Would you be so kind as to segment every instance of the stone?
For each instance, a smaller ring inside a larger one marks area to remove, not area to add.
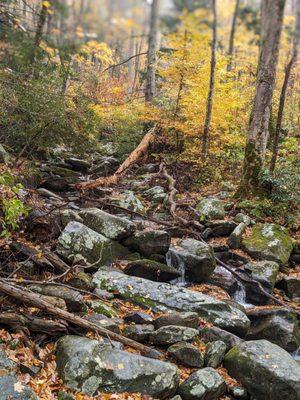
[[[152,260],[143,259],[128,263],[124,270],[124,273],[131,276],[135,276],[144,278],[155,281],[163,282],[167,282],[177,278],[181,275],[176,269],[171,266],[157,262]]]
[[[0,144],[0,163],[8,164],[8,161],[9,163],[11,157],[10,157],[9,153],[5,150],[2,144]]]
[[[131,393],[139,393],[162,399],[169,398],[175,394],[179,381],[179,372],[176,366],[169,363],[144,357],[124,351],[112,348],[109,344],[102,344],[97,341],[82,337],[70,336],[65,336],[58,342],[57,349],[57,369],[60,377],[66,386],[73,390],[80,391],[90,396],[94,396],[98,393],[122,393],[126,392]]]
[[[241,213],[239,213],[234,217],[234,221],[238,223],[243,223],[248,226],[251,224],[251,218],[245,214]]]
[[[192,328],[197,329],[199,325],[199,317],[197,313],[193,312],[170,312],[172,313],[164,314],[156,318],[153,323],[156,329],[160,328],[160,327],[172,325],[189,327]]]
[[[74,157],[70,157],[65,159],[65,162],[71,165],[74,170],[77,171],[83,172],[87,172],[90,167],[91,167],[91,163],[85,160],[76,158]]]
[[[248,272],[250,272],[253,279],[260,281],[264,286],[269,286],[269,289],[272,291],[275,285],[279,271],[279,264],[273,261],[261,261],[259,262],[255,262],[247,263],[244,267],[244,269]]]
[[[82,271],[79,272],[72,275],[74,276],[68,281],[68,284],[74,287],[75,288],[83,290],[92,291],[95,289],[94,285],[92,282],[92,276],[89,274]]]
[[[103,290],[99,288],[95,288],[93,292],[96,295],[100,297],[105,300],[110,300],[114,299],[114,294],[109,292],[105,290]]]
[[[116,310],[111,306],[102,301],[97,299],[98,300],[88,300],[86,303],[88,307],[97,313],[103,314],[104,315],[108,317],[114,317],[118,316],[118,314]]]
[[[60,255],[70,261],[76,263],[95,264],[90,269],[96,269],[101,266],[111,264],[114,260],[122,258],[128,254],[128,250],[120,244],[107,238],[78,222],[72,220],[65,228],[59,237],[56,251]]]
[[[60,212],[61,223],[63,227],[67,226],[69,222],[74,221],[82,223],[84,222],[77,212],[71,209],[65,209]]]
[[[61,196],[59,196],[56,194],[46,189],[42,188],[37,188],[36,191],[41,197],[48,198],[53,198],[59,200],[63,200]]]
[[[139,198],[132,191],[128,190],[127,190],[122,193],[122,195],[117,198],[111,198],[111,202],[114,204],[118,205],[129,210],[136,212],[144,213],[145,212],[145,208],[143,204]]]
[[[173,358],[179,363],[186,366],[193,368],[202,368],[204,365],[204,356],[202,352],[195,346],[189,343],[184,342],[180,342],[172,345],[167,350],[168,354]]]
[[[171,247],[167,255],[168,263],[180,271],[184,267],[184,278],[189,281],[199,283],[203,282],[206,279],[212,274],[216,266],[216,261],[212,247],[195,239],[185,239],[179,241],[176,248]]]
[[[216,198],[205,198],[198,203],[196,207],[197,211],[199,211],[201,214],[200,220],[207,219],[221,219],[225,217],[225,213],[224,206],[223,202]]]
[[[202,341],[206,343],[217,341],[221,341],[225,343],[227,348],[227,351],[231,349],[233,347],[241,343],[243,340],[237,336],[231,333],[219,328],[214,326],[215,327],[210,327],[202,328],[199,332],[199,336]]]
[[[50,175],[45,177],[41,186],[46,189],[51,191],[58,192],[64,192],[69,190],[72,182],[72,179],[58,176],[50,176]]]
[[[245,223],[241,222],[234,230],[230,235],[227,242],[229,247],[235,249],[236,249],[240,248],[242,240],[243,235],[247,227],[247,226]]]
[[[190,377],[181,384],[178,391],[183,400],[217,400],[223,395],[226,390],[226,384],[224,380],[217,371],[211,368],[205,368],[195,372],[190,375]]]
[[[253,227],[250,235],[242,239],[242,247],[249,255],[256,259],[274,261],[278,263],[282,267],[288,263],[293,247],[292,239],[288,234],[286,228],[279,225],[266,223],[267,224],[257,224]]]
[[[213,274],[204,282],[206,283],[217,286],[221,288],[226,291],[229,295],[233,295],[235,293],[238,288],[238,283],[236,279],[231,273],[231,272],[227,270],[223,267],[221,266],[217,266],[214,271]]]
[[[151,200],[151,202],[155,205],[162,203],[166,200],[167,196],[163,187],[159,186],[154,186],[156,187],[153,187],[144,191],[143,194],[147,199]]]
[[[137,324],[133,325],[130,325],[124,328],[123,333],[125,336],[131,339],[141,343],[150,341],[149,340],[150,336],[154,331],[154,326],[150,324],[148,325],[144,325]]]
[[[219,367],[222,362],[223,362],[226,352],[227,348],[226,344],[222,341],[215,341],[207,344],[206,350],[205,353],[205,365],[208,367],[215,368]]]
[[[235,400],[248,400],[248,393],[246,389],[242,387],[233,387],[231,388],[230,389],[230,395],[231,393],[234,399]]]
[[[300,277],[296,276],[285,276],[280,283],[280,287],[282,287],[287,296],[293,300],[300,300]]]
[[[259,340],[255,341],[247,341],[240,344],[231,349],[225,356],[225,367],[231,376],[238,380],[256,400],[280,400],[284,399],[295,400],[300,400],[300,367],[294,359],[287,352],[276,345],[266,340]]]
[[[116,216],[96,208],[91,208],[89,209],[85,209],[80,212],[79,215],[82,219],[84,224],[95,231],[110,239],[114,240],[119,241],[126,238],[134,233],[136,229],[134,223],[127,219]]]
[[[165,346],[166,345],[174,344],[178,342],[192,341],[198,336],[198,332],[196,329],[179,326],[171,325],[169,326],[165,326],[158,329],[150,335],[149,339],[152,344]]]
[[[207,231],[206,238],[213,237],[218,237],[227,236],[231,235],[233,231],[237,228],[238,224],[233,221],[229,220],[214,220],[216,221],[212,221],[207,224],[206,223]]]
[[[144,256],[148,257],[157,254],[166,254],[169,249],[171,241],[171,237],[166,231],[156,230],[146,230],[137,232],[132,236],[125,240],[124,245],[128,247],[133,250],[138,252]]]
[[[137,311],[126,315],[123,320],[127,323],[144,324],[150,324],[153,322],[153,318],[148,314],[143,312]]]
[[[116,333],[120,333],[120,329],[119,325],[121,325],[124,321],[120,319],[116,318],[108,317],[106,315],[96,313],[90,314],[84,318],[90,321],[96,323],[109,330]]]
[[[165,283],[154,282],[141,278],[131,277],[114,270],[100,269],[94,276],[94,283],[102,289],[112,292],[117,292],[119,297],[143,307],[150,308],[155,312],[184,311],[196,312],[202,318],[222,328],[242,336],[246,334],[250,325],[250,321],[244,313],[231,305],[206,295],[185,288],[179,287]]]

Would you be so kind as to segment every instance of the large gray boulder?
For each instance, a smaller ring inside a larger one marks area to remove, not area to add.
[[[156,254],[166,254],[169,250],[171,239],[170,235],[166,231],[156,230],[146,230],[137,232],[132,236],[127,239],[124,243],[124,245],[135,251],[139,252],[141,254],[146,257],[149,257]]]
[[[300,301],[300,277],[295,275],[296,276],[290,275],[292,276],[285,276],[280,283],[280,288],[281,286],[289,298],[295,301]]]
[[[256,400],[281,400],[285,399],[292,400],[300,400],[300,367],[288,353],[276,345],[266,340],[259,340],[257,341],[250,341],[241,343],[230,350],[225,357],[225,365],[230,375],[240,382]]]
[[[104,289],[111,292],[117,292],[120,297],[135,304],[146,307],[158,312],[168,312],[172,310],[181,311],[197,312],[200,317],[211,322],[215,325],[242,336],[247,333],[250,323],[248,317],[240,310],[226,303],[201,293],[184,288],[164,283],[150,281],[142,278],[131,277],[114,270],[100,269],[94,276],[93,282],[100,288]]]
[[[206,198],[202,200],[197,204],[196,208],[201,214],[201,219],[221,219],[225,217],[225,211],[224,207],[223,202],[216,198]]]
[[[189,343],[183,342],[178,343],[174,344],[167,349],[168,355],[175,359],[179,364],[185,365],[192,368],[202,368],[204,365],[204,354],[195,346]]]
[[[121,350],[113,349],[110,345],[102,344],[98,341],[76,336],[65,336],[58,342],[57,351],[57,367],[59,375],[65,385],[74,390],[82,391],[84,393],[93,396],[100,392],[111,393],[121,393],[125,392],[134,393],[140,393],[161,399],[170,398],[175,392],[177,388],[179,380],[179,372],[176,366],[169,363],[144,357]]]
[[[142,260],[138,260],[128,263],[124,269],[124,273],[131,276],[135,276],[144,278],[155,281],[166,282],[170,281],[179,277],[180,273],[173,267],[153,260],[144,259]]]
[[[279,264],[273,261],[261,261],[259,262],[255,262],[247,263],[244,267],[245,270],[250,273],[253,279],[260,281],[269,291],[272,291],[276,282],[277,276],[279,272]]]
[[[131,235],[135,232],[135,224],[129,220],[125,218],[118,217],[96,208],[91,208],[89,209],[85,209],[80,212],[79,215],[82,219],[84,224],[95,231],[110,239],[115,240],[121,240]]]
[[[128,254],[128,250],[117,242],[110,240],[79,222],[71,221],[65,228],[58,239],[57,250],[58,254],[73,262],[79,263],[96,264],[92,267],[96,269],[101,266],[108,265],[113,261],[117,259],[122,258]]]
[[[254,258],[263,260],[276,261],[280,266],[284,266],[287,264],[293,249],[293,243],[291,238],[288,234],[286,228],[279,225],[266,223],[267,224],[258,224],[253,227],[250,235],[242,239],[242,246],[245,251]]]

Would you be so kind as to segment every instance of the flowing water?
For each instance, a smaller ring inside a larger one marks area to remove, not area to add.
[[[184,287],[188,285],[185,274],[186,269],[185,267],[185,263],[180,254],[180,253],[173,249],[170,249],[167,254],[166,257],[166,262],[168,266],[172,266],[177,269],[180,274],[180,277],[171,281],[171,283],[179,286]]]

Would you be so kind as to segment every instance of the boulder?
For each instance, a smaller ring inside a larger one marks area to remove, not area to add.
[[[137,212],[143,213],[145,212],[145,208],[143,204],[139,198],[132,191],[128,190],[127,190],[123,192],[121,196],[115,198],[111,198],[111,202],[122,207],[132,211]]]
[[[279,266],[277,262],[271,261],[262,261],[256,262],[247,263],[244,267],[245,270],[250,273],[253,278],[254,279],[259,281],[271,291],[273,290],[276,282],[279,271]]]
[[[127,337],[138,342],[148,342],[151,334],[154,332],[154,326],[150,324],[149,325],[145,325],[135,324],[136,325],[131,325],[127,326],[123,331],[123,334]]]
[[[205,365],[208,367],[215,368],[219,367],[221,363],[222,363],[225,356],[227,347],[225,343],[222,341],[209,342],[206,348],[205,355]]]
[[[247,227],[248,226],[251,224],[251,218],[245,214],[241,213],[239,213],[234,217],[234,221],[240,224],[240,223],[244,223]]]
[[[138,252],[144,256],[148,257],[157,254],[166,254],[168,251],[170,246],[171,238],[167,232],[159,230],[146,230],[144,231],[136,232],[133,236],[129,237],[123,244],[133,250]]]
[[[148,314],[143,312],[137,311],[128,314],[124,317],[124,321],[127,323],[144,324],[150,324],[153,322],[153,318]]]
[[[197,329],[199,325],[199,317],[197,313],[193,312],[169,312],[171,313],[161,315],[154,320],[154,325],[156,329],[160,328],[160,327],[172,325],[189,327],[192,328]]]
[[[238,225],[234,221],[228,220],[214,220],[216,221],[212,221],[207,224],[206,225],[206,229],[203,233],[203,236],[205,239],[211,237],[217,237],[228,236],[236,229]]]
[[[120,329],[119,325],[121,325],[124,321],[120,319],[116,318],[107,317],[106,315],[95,313],[87,315],[86,319],[92,322],[100,325],[104,328],[116,333],[120,333]]]
[[[163,345],[163,346],[177,343],[178,342],[188,342],[194,340],[198,335],[198,330],[190,328],[179,326],[169,325],[171,326],[165,326],[160,328],[154,332],[150,336],[150,342],[157,345]]]
[[[221,266],[217,266],[214,271],[213,274],[204,282],[206,283],[217,286],[221,288],[231,295],[235,293],[238,288],[238,283],[236,279],[231,273],[231,272]]]
[[[64,227],[68,225],[68,223],[74,221],[82,223],[84,222],[77,212],[71,209],[65,209],[60,212],[60,217],[62,226]]]
[[[183,342],[173,344],[173,345],[169,347],[167,351],[169,355],[173,358],[179,363],[186,366],[193,368],[202,368],[204,365],[204,356],[202,352],[195,346],[189,343]]]
[[[247,253],[254,258],[263,260],[276,261],[281,267],[287,264],[291,254],[293,247],[292,239],[288,234],[286,229],[280,225],[265,223],[267,224],[258,224],[253,227],[250,235],[242,239],[242,246]]]
[[[296,300],[300,300],[300,277],[296,276],[285,276],[280,283],[280,287],[284,290],[288,297],[295,301]]]
[[[230,235],[227,242],[229,247],[235,249],[236,249],[240,248],[242,240],[243,235],[247,227],[247,226],[245,223],[241,222],[234,230]]]
[[[87,172],[90,167],[91,167],[91,163],[88,161],[81,159],[79,159],[74,157],[70,157],[65,159],[65,162],[71,165],[74,170],[77,171],[83,172]]]
[[[100,269],[94,276],[94,283],[102,289],[118,293],[119,297],[145,307],[150,308],[154,311],[161,312],[169,312],[172,310],[184,312],[188,311],[195,312],[202,318],[220,327],[239,335],[245,335],[249,329],[250,322],[246,315],[238,309],[230,305],[199,292],[192,291],[188,289],[179,287],[165,283],[154,282],[141,278],[131,277],[114,270]]]
[[[224,207],[223,202],[216,198],[205,198],[198,203],[196,207],[197,211],[199,211],[201,215],[201,220],[206,219],[221,219],[225,217],[225,211]]]
[[[2,144],[0,144],[0,163],[2,163],[7,164],[10,160],[10,156],[6,150],[4,148]]]
[[[164,202],[167,197],[167,195],[165,192],[164,188],[160,186],[157,186],[153,187],[144,191],[143,194],[147,199],[151,200],[151,204],[152,203],[155,205],[159,204]]]
[[[95,264],[92,268],[96,269],[101,266],[108,265],[116,259],[122,258],[128,254],[128,250],[118,243],[109,239],[80,223],[72,220],[65,228],[58,239],[57,250],[58,254],[72,262],[78,263]]]
[[[103,301],[97,299],[95,300],[89,300],[86,302],[88,307],[94,311],[94,312],[105,315],[106,316],[111,318],[113,317],[117,317],[118,315],[117,311],[112,306],[107,304]]]
[[[226,384],[224,380],[217,371],[211,368],[205,368],[195,372],[190,375],[190,377],[181,384],[178,391],[183,400],[217,400],[223,395],[226,390]]]
[[[71,186],[70,186],[72,182],[72,179],[58,176],[50,176],[50,175],[45,177],[41,186],[46,189],[56,192],[64,192],[69,190]]]
[[[125,218],[118,217],[96,208],[92,208],[88,209],[85,209],[80,212],[79,215],[82,219],[84,224],[95,231],[110,239],[119,241],[126,238],[131,235],[135,232],[135,227],[134,223],[129,220]]]
[[[278,346],[266,340],[259,340],[244,342],[234,347],[226,354],[225,361],[225,366],[231,376],[238,380],[256,400],[284,400],[282,399],[296,400],[300,400],[300,367],[289,354]]]
[[[217,341],[221,341],[225,343],[227,348],[227,351],[231,349],[233,347],[241,343],[243,340],[237,336],[231,333],[219,328],[214,326],[215,327],[210,327],[202,328],[199,332],[199,336],[202,341],[206,343]]]
[[[124,271],[127,275],[140,277],[155,281],[166,282],[170,281],[179,277],[180,273],[176,269],[171,266],[157,262],[152,260],[143,259],[131,262],[125,267]]]
[[[169,363],[144,357],[124,351],[113,348],[107,344],[102,344],[97,341],[82,337],[70,336],[65,336],[58,342],[57,351],[57,366],[58,374],[65,384],[71,389],[80,391],[90,396],[95,396],[98,392],[113,393],[121,393],[125,392],[134,393],[140,393],[160,399],[169,398],[174,394],[177,388],[179,380],[179,372],[176,366]]]

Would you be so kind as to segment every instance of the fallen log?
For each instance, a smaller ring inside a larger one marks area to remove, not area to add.
[[[84,190],[96,188],[100,186],[106,186],[116,184],[120,180],[123,175],[128,169],[129,167],[135,163],[146,154],[147,154],[150,144],[155,140],[157,127],[155,126],[150,129],[148,133],[145,135],[140,143],[126,159],[112,176],[106,177],[102,177],[95,180],[90,181],[79,184],[75,186],[77,189]]]
[[[24,289],[6,282],[2,279],[0,279],[0,292],[12,297],[27,304],[35,307],[68,322],[85,329],[99,334],[112,340],[122,343],[139,351],[146,356],[157,358],[161,356],[161,353],[152,348],[148,347],[128,338],[104,328],[98,324],[87,320],[62,309],[57,308],[47,301],[43,300],[40,295],[27,291]]]

